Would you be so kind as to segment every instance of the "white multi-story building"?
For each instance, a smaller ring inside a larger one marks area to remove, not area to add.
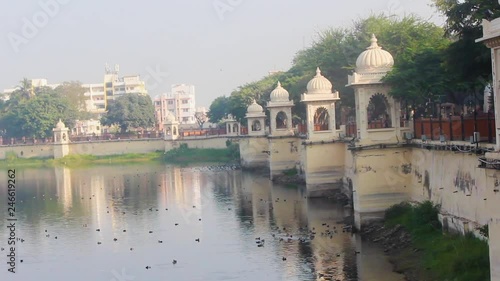
[[[85,90],[86,103],[87,111],[94,113],[104,113],[107,107],[108,102],[113,100],[120,96],[129,93],[135,93],[147,96],[148,92],[147,93],[145,82],[141,80],[139,75],[125,76],[120,77],[118,74],[120,66],[116,65],[113,71],[106,64],[106,67],[103,81],[98,83],[82,84],[82,86]],[[32,90],[38,87],[48,87],[55,89],[62,84],[49,84],[47,79],[32,79],[31,82],[32,86]],[[18,88],[14,88],[10,89],[5,89],[1,95],[3,100],[8,100],[11,93],[15,91]]]
[[[85,95],[87,98],[87,110],[94,113],[102,113],[106,110],[108,102],[113,100],[125,94],[132,93],[143,95],[147,95],[147,93],[145,82],[141,80],[139,75],[126,76],[120,77],[118,74],[120,66],[116,65],[113,71],[106,65],[104,79],[102,83],[88,84],[81,85],[86,89]]]
[[[196,110],[195,101],[195,88],[193,85],[179,84],[174,84],[171,88],[171,92],[169,93],[158,96],[154,99],[155,111],[158,129],[162,131],[163,125],[163,121],[169,112],[174,115],[180,124],[195,125],[196,123],[195,114]]]
[[[102,130],[102,126],[99,120],[89,119],[91,120],[77,120],[75,125],[73,129],[72,130],[72,135],[83,136],[101,136]]]

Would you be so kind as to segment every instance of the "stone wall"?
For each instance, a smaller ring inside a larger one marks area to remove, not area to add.
[[[296,167],[300,162],[300,152],[301,140],[296,137],[276,137],[272,138],[269,138],[269,149],[270,153],[269,158],[269,166],[271,178],[275,175],[281,175],[286,170],[292,169]]]
[[[98,156],[117,155],[129,153],[148,153],[158,151],[167,151],[178,146],[184,142],[191,148],[226,148],[226,142],[229,138],[212,137],[214,138],[201,138],[185,139],[177,141],[166,141],[162,139],[139,139],[104,141],[78,142],[70,143],[66,146],[69,150],[69,155],[75,155],[90,154]],[[22,145],[0,146],[0,159],[5,159],[7,154],[11,153],[20,158],[54,158],[61,149],[61,145],[49,144],[41,144],[37,145]],[[238,138],[232,141],[238,141]]]
[[[103,141],[82,142],[76,143],[69,143],[69,155],[80,154],[90,154],[98,156],[116,155],[130,153],[146,153],[158,151],[163,151],[165,147],[163,139],[141,139],[137,140],[136,139],[132,140]]]
[[[239,142],[240,148],[240,154],[241,166],[246,169],[268,169],[269,145],[267,137],[263,136],[264,137],[247,137],[241,138]]]
[[[0,159],[5,159],[7,155],[11,153],[19,158],[53,158],[54,152],[54,144],[40,144],[38,145],[18,145],[0,146]]]
[[[410,179],[412,150],[409,148],[382,148],[353,151],[353,175],[352,179],[353,191],[352,195],[354,203],[355,219],[356,225],[359,229],[362,224],[371,220],[382,218],[385,210],[389,207],[393,205],[409,199],[412,187]]]
[[[415,201],[423,201],[428,200],[441,205],[443,216],[450,228],[464,232],[473,230],[477,227],[488,223],[492,218],[494,214],[500,214],[500,194],[494,191],[500,180],[500,171],[490,169],[478,168],[478,158],[475,154],[445,151],[439,151],[414,148],[411,161],[412,166],[411,181],[411,199]]]
[[[336,190],[341,190],[343,183],[345,168],[345,148],[346,144],[339,142],[320,142],[311,144],[311,143],[304,142],[302,145],[301,154],[301,160],[300,169],[304,176],[306,181],[308,196],[315,197],[327,196]]]

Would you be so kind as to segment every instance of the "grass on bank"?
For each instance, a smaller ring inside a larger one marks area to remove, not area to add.
[[[413,247],[418,249],[422,252],[423,258],[418,265],[423,271],[428,271],[439,280],[462,281],[485,281],[490,280],[489,250],[488,243],[477,238],[470,234],[465,236],[448,233],[443,233],[441,225],[438,219],[439,207],[434,205],[430,202],[425,202],[414,206],[407,203],[401,203],[390,208],[386,213],[386,225],[391,226],[399,224],[405,227],[411,234]]]
[[[13,152],[7,152],[6,155],[5,160],[1,161],[0,162],[0,168],[22,167],[28,167],[26,168],[35,167],[41,167],[48,166],[51,159],[49,158],[20,158]]]
[[[94,165],[117,164],[128,164],[152,162],[160,162],[185,165],[195,163],[234,163],[239,161],[239,146],[228,141],[226,149],[206,149],[188,148],[186,144],[183,144],[178,148],[173,149],[167,152],[159,151],[148,153],[129,153],[117,155],[101,156],[97,156],[88,154],[82,155],[68,155],[62,158],[57,159],[45,158],[20,158],[13,152],[8,152],[5,161],[0,161],[0,168],[17,167],[32,167],[59,166],[76,167]]]
[[[160,150],[156,152],[146,153],[129,153],[117,155],[102,156],[88,155],[68,155],[62,158],[49,160],[50,163],[54,165],[60,165],[74,167],[90,165],[115,164],[128,164],[146,162],[156,162],[160,161],[163,154]]]
[[[129,153],[125,154],[104,156],[84,155],[69,155],[59,159],[45,158],[19,158],[14,152],[8,152],[4,161],[0,161],[0,168],[9,168],[13,167],[20,168],[34,168],[60,166],[75,167],[94,165],[113,164],[129,164],[147,162],[160,162],[164,153],[159,151],[157,152],[139,154]]]
[[[178,164],[185,165],[193,163],[233,163],[239,160],[239,148],[237,144],[227,143],[227,148],[219,149],[215,149],[211,148],[207,149],[192,148],[188,148],[187,144],[181,144],[179,148],[175,148],[171,150],[167,151],[163,157],[164,162],[174,164]]]

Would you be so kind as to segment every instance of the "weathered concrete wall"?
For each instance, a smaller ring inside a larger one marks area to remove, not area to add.
[[[354,153],[348,150],[348,146],[346,143],[345,148],[345,153],[344,170],[343,187],[342,192],[348,196],[350,200],[354,199],[352,197],[354,188],[353,183],[353,179],[355,175],[354,158]]]
[[[236,138],[212,137],[214,138],[187,139],[185,139],[178,142],[182,143],[186,143],[187,144],[189,148],[208,148],[223,149],[227,147],[226,143],[227,139],[233,142],[238,143],[238,138]]]
[[[240,156],[241,164],[242,168],[249,169],[263,169],[268,168],[269,146],[268,140],[265,136],[263,137],[249,137],[241,138],[239,142],[240,148]]]
[[[52,158],[54,154],[54,144],[41,144],[39,145],[26,145],[0,146],[0,159],[5,159],[7,154],[11,153],[15,155],[19,158]]]
[[[69,143],[69,154],[90,154],[99,156],[112,155],[116,155],[128,153],[145,153],[152,152],[160,150],[163,151],[165,147],[164,146],[164,140],[160,139],[143,139],[139,140],[131,140],[109,141],[91,142]]]
[[[54,144],[53,151],[54,153],[53,158],[56,159],[62,158],[69,154],[69,147],[68,143],[62,143],[58,144]]]
[[[188,148],[209,148],[222,149],[227,147],[226,140],[227,142],[228,138],[218,138],[214,137],[215,138],[207,138],[193,139],[185,140],[187,139],[179,140],[170,140],[164,141],[163,146],[164,144],[163,150],[168,151],[175,148],[179,148],[181,144],[187,144]],[[229,138],[232,142],[238,142],[238,139],[234,138]]]
[[[269,149],[270,153],[269,158],[269,165],[271,180],[274,175],[279,175],[283,173],[283,171],[290,169],[295,168],[300,161],[299,149],[301,144],[301,140],[296,137],[283,137],[279,138],[269,138]]]
[[[313,197],[327,196],[329,194],[334,190],[340,190],[342,187],[342,182],[344,175],[345,152],[345,143],[339,143],[326,143],[302,144],[301,157],[301,171],[303,172],[306,182],[308,196]]]
[[[81,142],[69,143],[65,148],[65,145],[55,144],[26,145],[8,146],[0,146],[0,159],[5,159],[8,153],[12,153],[16,155],[20,158],[58,158],[64,156],[63,154],[90,154],[99,156],[112,155],[116,155],[128,153],[146,153],[158,151],[167,151],[185,142],[191,148],[226,148],[226,142],[229,138],[219,138],[216,137],[212,138],[186,139],[176,141],[166,141],[162,139],[143,139],[104,141]],[[230,139],[237,142],[237,139]]]
[[[478,168],[478,157],[474,154],[445,151],[439,151],[414,148],[411,160],[412,165],[411,198],[415,201],[422,201],[429,200],[440,205],[444,216],[449,216],[447,223],[449,227],[464,232],[468,227],[470,231],[476,227],[488,223],[492,216],[488,206],[496,201],[500,204],[500,195],[495,195],[493,191],[496,178],[500,178],[500,174],[493,170]],[[470,224],[464,226],[464,222]]]
[[[486,169],[477,168],[478,164],[477,156],[466,153],[459,153],[448,151],[431,151],[424,149],[414,148],[412,156],[412,165],[411,198],[416,201],[422,201],[429,200],[441,205],[444,214],[451,214],[456,218],[461,218],[477,222],[484,225],[488,219],[484,216],[487,202],[483,200],[486,196]],[[454,220],[448,222],[456,225],[458,222]],[[460,228],[464,226],[457,225]]]
[[[360,228],[362,224],[371,220],[383,218],[383,215],[386,209],[393,205],[409,199],[410,198],[411,168],[411,149],[403,148],[388,148],[384,149],[372,149],[353,151],[354,176],[352,177],[353,189],[353,197],[356,227]]]

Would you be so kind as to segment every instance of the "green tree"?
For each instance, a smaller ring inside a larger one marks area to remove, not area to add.
[[[477,43],[474,41],[482,36],[482,29],[481,24],[483,19],[490,20],[500,16],[500,6],[496,0],[433,0],[433,5],[440,13],[446,17],[445,28],[446,35],[454,40],[447,50],[444,55],[445,58],[444,67],[452,79],[450,82],[452,95],[459,104],[467,95],[474,94],[480,96],[486,85],[491,79],[491,57],[490,50],[482,44]]]
[[[86,103],[85,90],[82,86],[81,82],[77,81],[70,81],[68,82],[64,82],[55,89],[57,93],[68,98],[75,108],[83,112],[87,111]]]
[[[106,126],[117,125],[120,127],[121,133],[125,133],[131,128],[146,128],[153,127],[155,123],[154,107],[150,96],[135,94],[129,93],[131,94],[126,94],[118,98],[114,101],[108,104],[108,108],[106,114],[103,115],[101,119],[101,124]]]
[[[6,111],[10,110],[10,109],[24,101],[28,100],[34,96],[34,90],[32,87],[32,81],[26,78],[22,78],[24,79],[19,82],[19,84],[14,91],[10,94],[9,99],[6,103],[5,108]]]
[[[209,110],[207,114],[210,122],[213,123],[217,123],[222,119],[226,117],[229,113],[228,102],[229,104],[228,98],[225,96],[220,96],[215,99],[211,104],[209,108]]]
[[[67,98],[60,95],[49,88],[43,88],[37,95],[11,108],[0,120],[0,128],[5,129],[8,137],[39,137],[43,138],[52,136],[52,130],[60,118],[67,126],[73,128],[77,113],[75,109]]]
[[[201,111],[197,110],[195,113],[194,117],[200,129],[202,129],[204,125],[208,119],[207,112],[205,111]]]
[[[490,20],[494,18],[500,17],[500,6],[498,1],[492,0],[432,0],[434,8],[446,17],[445,28],[447,35],[460,37],[467,36],[465,33],[473,30],[479,30],[483,19]]]
[[[21,80],[19,86],[18,84],[18,88],[20,92],[21,97],[25,99],[28,99],[34,96],[33,90],[32,81],[26,78],[23,78],[23,80]]]
[[[444,61],[443,55],[446,49],[425,49],[416,53],[411,57],[399,60],[395,65],[393,69],[389,74],[385,76],[383,80],[387,83],[391,85],[391,89],[390,94],[397,99],[401,100],[414,107],[424,104],[429,101],[433,102],[439,97],[448,93],[448,86],[449,78],[444,71],[442,65]]]
[[[402,18],[389,17],[382,15],[375,15],[355,21],[351,28],[331,28],[320,32],[310,48],[299,51],[293,60],[292,66],[288,71],[265,77],[258,81],[246,84],[233,91],[229,97],[228,108],[225,113],[231,113],[241,122],[246,112],[246,106],[255,98],[259,104],[264,105],[269,99],[269,95],[279,80],[290,93],[290,97],[296,105],[293,109],[295,120],[303,120],[306,116],[305,107],[300,101],[301,94],[305,92],[308,81],[314,76],[316,67],[320,67],[323,75],[332,82],[334,90],[339,91],[341,100],[338,104],[347,107],[354,107],[354,98],[353,89],[345,86],[348,82],[348,77],[355,68],[357,58],[369,45],[371,34],[376,34],[380,45],[392,54],[396,62],[400,61],[411,62],[416,55],[427,49],[441,49],[447,46],[450,41],[444,37],[443,29],[433,24],[414,16],[409,16]],[[210,121],[219,120],[220,115]],[[217,108],[220,102],[217,100]]]

